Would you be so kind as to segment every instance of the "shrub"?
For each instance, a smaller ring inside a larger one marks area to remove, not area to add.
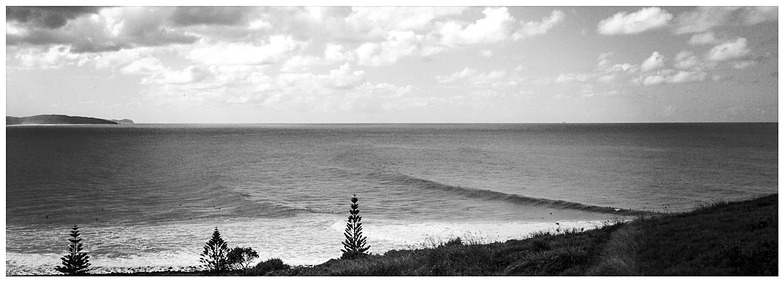
[[[344,249],[340,250],[343,252],[341,259],[354,259],[360,257],[364,257],[366,251],[371,247],[366,245],[367,238],[362,235],[362,225],[361,221],[362,217],[358,215],[359,211],[357,202],[358,200],[355,194],[351,200],[352,204],[351,205],[350,215],[348,218],[347,226],[344,233],[346,239],[343,243]]]
[[[70,233],[69,253],[61,258],[63,266],[56,267],[56,270],[68,275],[80,275],[87,274],[87,269],[90,265],[89,261],[89,257],[86,253],[82,252],[83,246],[79,237],[80,234],[78,230],[78,226],[74,226]]]
[[[456,237],[451,239],[449,239],[445,244],[444,242],[443,246],[459,246],[463,245],[462,239],[460,237]]]
[[[282,260],[278,258],[273,258],[259,263],[249,271],[249,275],[264,275],[268,273],[268,272],[280,270],[285,270],[290,268],[288,265],[284,264]]]
[[[258,253],[250,247],[235,247],[228,252],[227,257],[227,263],[232,269],[239,270],[243,270],[248,268],[254,259],[259,257]]]
[[[216,227],[210,240],[205,245],[200,260],[209,272],[221,272],[228,270],[227,255],[229,251],[227,244],[221,237],[220,233]]]

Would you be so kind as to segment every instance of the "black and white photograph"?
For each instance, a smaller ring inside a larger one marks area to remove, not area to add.
[[[245,276],[547,276],[778,276],[779,69],[778,6],[775,2],[683,3],[675,6],[641,2],[619,6],[582,3],[539,7],[527,2],[412,2],[286,3],[242,2],[107,4],[74,1],[46,4],[11,1],[5,8],[4,150],[5,276],[208,276],[226,278]]]

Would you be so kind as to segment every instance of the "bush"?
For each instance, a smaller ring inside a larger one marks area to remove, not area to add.
[[[202,262],[209,272],[222,272],[228,270],[228,262],[227,255],[229,251],[227,244],[221,237],[220,233],[216,227],[210,240],[205,245],[200,260]]]
[[[362,217],[358,215],[359,211],[357,202],[358,200],[355,194],[351,200],[352,204],[351,205],[350,215],[348,218],[347,226],[344,233],[346,240],[342,243],[345,248],[341,250],[343,253],[340,259],[353,259],[366,256],[366,251],[371,247],[366,245],[367,238],[362,235],[362,225],[361,221]]]
[[[248,275],[264,275],[272,271],[282,270],[286,270],[290,268],[288,265],[284,264],[282,260],[278,258],[273,258],[259,263],[249,271]]]
[[[82,275],[87,274],[87,269],[90,265],[89,261],[89,257],[86,253],[82,252],[83,248],[81,241],[82,240],[79,236],[78,226],[74,226],[70,234],[71,238],[69,239],[69,253],[61,258],[63,266],[56,267],[56,270],[68,275]]]
[[[250,247],[235,247],[228,252],[227,259],[227,263],[229,267],[235,270],[243,270],[248,268],[254,259],[259,257],[258,253]]]

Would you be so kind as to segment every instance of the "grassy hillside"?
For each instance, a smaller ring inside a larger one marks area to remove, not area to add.
[[[503,243],[481,244],[464,244],[457,239],[429,249],[389,251],[383,255],[374,255],[355,260],[334,260],[312,267],[298,267],[261,273],[252,271],[247,274],[288,275],[777,275],[778,257],[778,229],[777,194],[748,201],[717,204],[686,213],[641,217],[634,221],[583,232],[567,232],[563,234],[538,234],[526,240],[511,240]]]

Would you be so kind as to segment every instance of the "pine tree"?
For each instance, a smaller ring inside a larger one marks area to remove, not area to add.
[[[365,256],[365,252],[371,247],[366,244],[367,238],[362,235],[362,225],[361,221],[362,217],[358,215],[359,211],[357,202],[358,200],[355,194],[351,200],[352,204],[351,205],[350,215],[348,218],[347,226],[344,233],[346,239],[342,243],[345,248],[341,250],[343,253],[341,257],[342,258],[352,259]]]
[[[228,269],[227,257],[229,250],[226,242],[222,239],[217,227],[216,227],[210,240],[205,244],[203,252],[201,255],[200,261],[204,264],[208,271],[215,272],[222,272]]]
[[[82,252],[83,248],[82,240],[79,236],[78,226],[74,226],[70,233],[69,253],[61,258],[63,266],[57,266],[56,270],[68,275],[80,275],[87,274],[87,269],[90,265],[89,261],[89,257],[86,253]]]

